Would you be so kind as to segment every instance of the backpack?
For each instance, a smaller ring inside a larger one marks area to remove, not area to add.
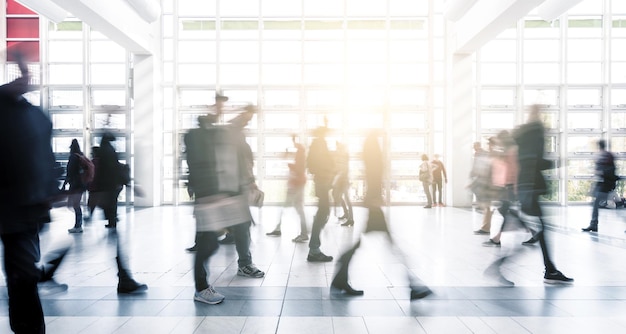
[[[75,153],[79,160],[81,182],[86,186],[87,186],[93,181],[95,173],[95,167],[94,163],[83,154]]]
[[[131,181],[131,173],[130,168],[128,164],[120,163],[118,163],[118,174],[119,184],[124,185],[130,185]]]

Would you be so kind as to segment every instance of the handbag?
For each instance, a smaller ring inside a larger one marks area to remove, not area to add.
[[[221,195],[215,196],[209,196],[196,199],[194,207],[194,215],[196,219],[196,227],[197,231],[218,231],[231,226],[252,221],[252,218],[248,204],[248,199],[243,194],[232,196],[225,196]]]
[[[253,188],[255,189],[250,189],[248,192],[248,201],[250,206],[261,208],[263,206],[264,200],[264,192],[257,188]]]

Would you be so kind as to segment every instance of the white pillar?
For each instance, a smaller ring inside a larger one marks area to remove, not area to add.
[[[159,66],[155,62],[156,57],[144,55],[135,55],[133,60],[134,68],[133,78],[134,114],[134,175],[135,183],[144,193],[142,197],[134,196],[134,206],[145,207],[160,206],[161,202],[161,177],[163,149],[163,110],[160,100],[156,98],[158,70]]]
[[[452,82],[451,95],[452,99],[450,127],[449,136],[451,136],[452,148],[449,155],[450,159],[449,168],[450,178],[452,193],[451,195],[452,201],[451,205],[455,207],[471,207],[472,203],[472,196],[466,188],[468,182],[471,169],[473,153],[472,145],[475,140],[474,135],[475,115],[472,107],[473,103],[473,77],[474,79],[472,60],[474,55],[470,54],[454,54],[452,58]]]

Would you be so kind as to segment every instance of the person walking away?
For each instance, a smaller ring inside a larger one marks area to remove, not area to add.
[[[475,194],[476,200],[483,212],[483,217],[481,227],[473,233],[477,235],[486,235],[490,234],[492,216],[493,212],[491,208],[492,192],[491,194],[492,186],[491,182],[492,174],[491,168],[492,162],[492,154],[495,143],[495,137],[490,137],[488,142],[489,144],[489,151],[485,151],[480,147],[480,143],[476,142],[474,145],[475,154],[472,169],[469,177],[472,179],[470,186],[471,191]]]
[[[434,206],[445,207],[445,205],[443,202],[443,185],[448,183],[447,177],[447,173],[445,167],[438,154],[435,154],[431,163],[432,167],[433,175],[432,192],[433,204]]]
[[[589,226],[582,228],[582,231],[587,232],[598,232],[598,220],[600,203],[607,201],[608,193],[615,189],[617,178],[615,171],[615,159],[612,153],[606,149],[606,141],[602,139],[597,142],[598,152],[595,161],[595,166],[594,175],[596,179],[592,192],[594,196],[592,215]]]
[[[431,184],[433,180],[432,167],[428,160],[429,160],[428,155],[424,154],[421,157],[422,162],[419,168],[419,180],[422,182],[423,190],[426,196],[427,204],[424,208],[432,208],[433,203],[432,198],[430,191]]]
[[[75,213],[75,220],[74,227],[68,230],[69,233],[83,233],[82,222],[83,218],[82,216],[81,201],[83,194],[86,190],[89,183],[93,178],[94,168],[93,164],[88,158],[84,157],[77,139],[73,139],[70,146],[70,154],[67,166],[66,177],[61,189],[65,189],[65,186],[69,184],[68,197],[68,207],[72,207]]]

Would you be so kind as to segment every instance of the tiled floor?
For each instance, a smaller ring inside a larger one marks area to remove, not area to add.
[[[115,235],[105,228],[100,211],[85,227],[84,234],[68,235],[66,230],[72,226],[73,213],[66,208],[54,209],[54,221],[41,235],[43,252],[68,241],[74,246],[55,277],[70,287],[64,292],[41,291],[48,333],[342,333],[626,333],[626,327],[626,223],[626,210],[602,210],[599,234],[587,234],[579,231],[590,220],[590,206],[547,207],[549,225],[548,242],[558,269],[577,280],[573,286],[547,286],[542,282],[543,268],[539,247],[519,245],[529,235],[522,231],[505,233],[502,248],[488,248],[481,245],[488,237],[472,235],[483,216],[468,209],[450,208],[394,207],[386,210],[396,247],[391,247],[382,235],[365,235],[351,267],[351,280],[354,287],[366,290],[363,297],[346,297],[329,289],[335,263],[320,264],[306,262],[307,244],[292,244],[299,225],[294,211],[285,211],[282,237],[266,237],[265,233],[273,228],[280,210],[274,206],[253,211],[259,224],[251,228],[253,261],[267,274],[262,280],[236,276],[236,253],[233,245],[222,245],[210,263],[211,281],[227,298],[221,305],[205,305],[193,301],[192,255],[183,250],[193,244],[194,224],[190,206],[141,209],[120,208],[120,222],[117,234],[128,250],[132,271],[136,279],[149,285],[148,293],[129,296],[116,294]],[[359,237],[365,214],[364,208],[355,208],[356,226],[349,228],[339,226],[333,216],[322,234],[322,251],[336,257]],[[481,274],[498,253],[513,251],[519,254],[504,268],[504,274],[517,285],[513,288],[500,287]],[[405,268],[399,258],[407,258],[410,269],[433,289],[434,294],[423,300],[410,302]],[[0,305],[0,333],[9,333],[6,289],[2,289]],[[307,206],[307,215],[311,221],[316,208]],[[501,220],[496,213],[494,225]]]

